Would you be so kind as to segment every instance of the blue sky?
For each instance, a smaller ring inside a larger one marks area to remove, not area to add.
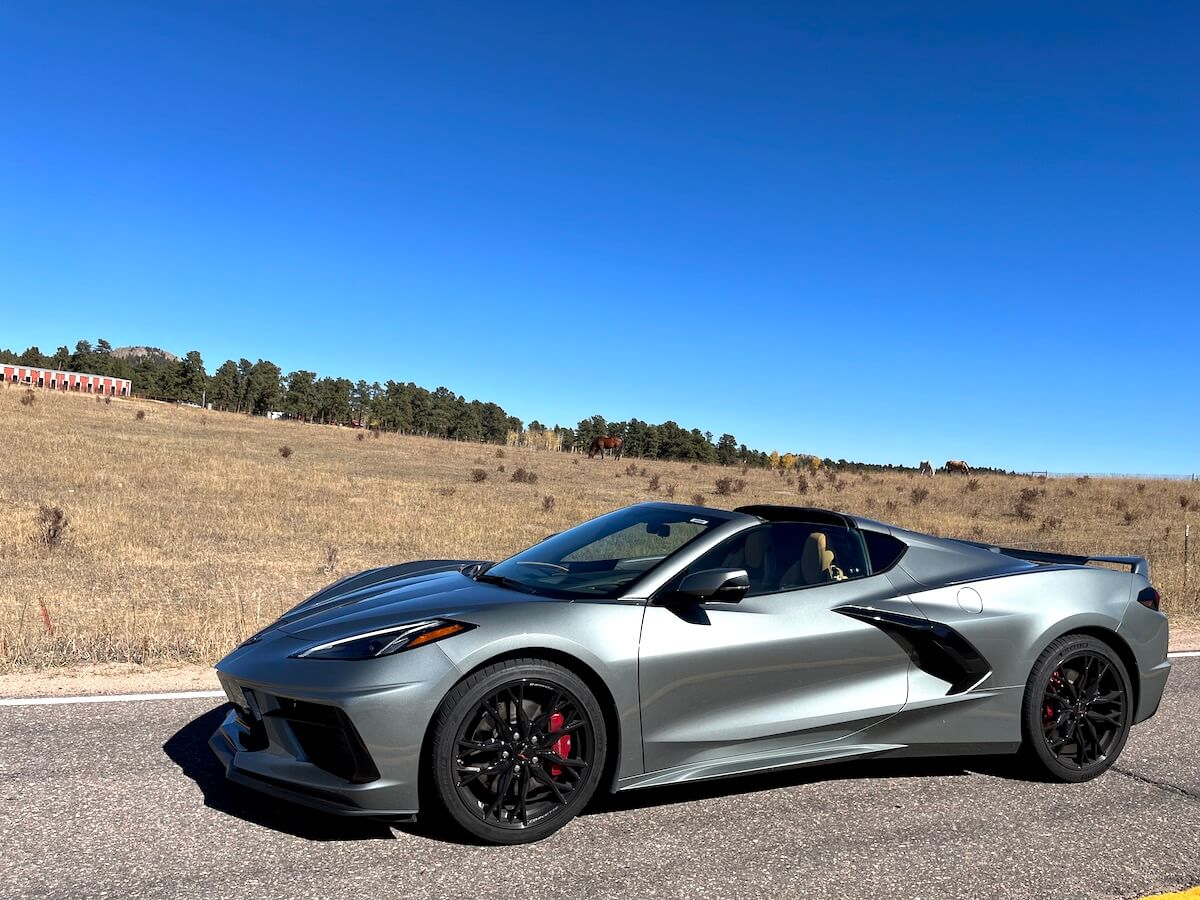
[[[595,412],[729,432],[753,446],[910,465],[925,457],[1029,469],[1182,473],[1200,469],[1197,375],[1200,177],[1199,10],[1192,4],[841,4],[662,4],[106,3],[0,5],[0,346],[52,348],[84,337],[201,351],[209,367],[242,355],[352,378],[408,380],[498,402],[522,418],[569,424]]]

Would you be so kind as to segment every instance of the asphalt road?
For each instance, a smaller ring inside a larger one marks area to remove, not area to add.
[[[1129,897],[1200,884],[1200,657],[1177,660],[1159,716],[1136,729],[1116,769],[1090,784],[1075,786],[1028,782],[1004,762],[851,762],[793,773],[633,793],[614,798],[541,844],[515,848],[466,847],[420,829],[338,819],[282,805],[226,784],[205,743],[220,716],[211,699],[0,708],[0,897],[328,897],[353,892],[369,897],[411,896],[584,897],[600,896],[1005,897]]]

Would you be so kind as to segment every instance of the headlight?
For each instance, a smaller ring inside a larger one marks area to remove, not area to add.
[[[320,644],[292,654],[293,658],[356,660],[375,658],[389,655],[441,640],[474,628],[471,624],[442,619],[437,619],[397,626],[356,635]]]

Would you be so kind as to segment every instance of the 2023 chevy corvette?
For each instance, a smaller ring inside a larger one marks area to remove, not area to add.
[[[1071,782],[1095,777],[1116,760],[1132,726],[1156,712],[1168,676],[1167,623],[1141,557],[1091,558],[1025,553],[920,534],[825,510],[759,505],[731,511],[649,502],[621,509],[540,542],[502,563],[436,560],[378,568],[347,578],[315,594],[229,654],[216,667],[234,708],[210,741],[231,779],[275,797],[342,814],[400,818],[435,812],[487,842],[514,843],[543,838],[569,821],[597,790],[617,791],[860,757],[1023,752],[1035,773]]]

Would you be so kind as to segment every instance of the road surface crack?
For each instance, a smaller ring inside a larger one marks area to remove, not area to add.
[[[1178,794],[1190,800],[1200,801],[1200,793],[1163,781],[1140,774],[1113,764],[1112,771],[1153,787],[1169,792]]]

